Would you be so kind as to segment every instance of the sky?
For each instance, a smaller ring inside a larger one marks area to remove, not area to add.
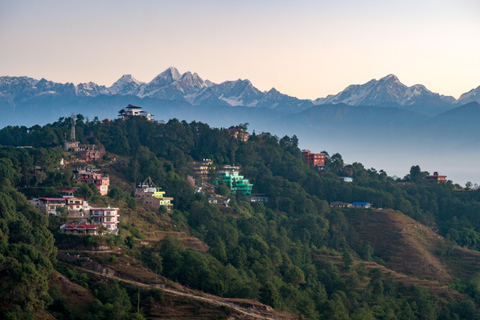
[[[351,84],[359,84],[394,73],[405,85],[423,84],[431,91],[456,97],[480,85],[480,1],[476,0],[335,0],[295,1],[273,0],[248,0],[164,1],[144,0],[130,1],[0,0],[0,76],[23,76],[60,82],[82,83],[91,81],[101,85],[110,86],[124,74],[131,74],[140,81],[148,82],[171,65],[182,73],[189,71],[198,73],[202,78],[218,83],[229,80],[248,79],[260,90],[268,90],[274,87],[282,93],[306,99],[314,99],[337,93]]]

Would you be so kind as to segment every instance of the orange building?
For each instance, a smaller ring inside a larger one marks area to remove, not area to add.
[[[238,127],[233,127],[225,130],[231,133],[234,138],[245,142],[249,140],[250,134],[246,132],[244,128],[240,126],[236,126]]]
[[[309,150],[302,150],[302,154],[306,161],[310,164],[321,167],[325,166],[325,154],[321,153],[311,153],[311,151]]]
[[[429,176],[426,176],[426,178],[429,182],[434,183],[446,182],[447,181],[446,176],[439,175],[438,172],[434,172],[434,174]]]

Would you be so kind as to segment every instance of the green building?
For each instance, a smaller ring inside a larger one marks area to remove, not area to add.
[[[244,176],[239,175],[237,171],[231,170],[233,171],[228,171],[219,173],[218,178],[216,182],[217,186],[221,180],[230,190],[231,194],[237,194],[237,191],[244,195],[250,196],[252,191],[253,184],[249,183],[249,179],[244,179]]]

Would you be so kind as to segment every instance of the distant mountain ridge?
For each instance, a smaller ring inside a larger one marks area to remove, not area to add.
[[[432,92],[422,85],[416,85],[409,87],[401,83],[397,77],[392,74],[377,80],[373,79],[364,84],[351,85],[339,93],[315,100],[301,99],[283,94],[273,88],[268,91],[260,91],[248,80],[227,81],[217,84],[204,80],[196,73],[186,72],[182,75],[175,67],[170,67],[158,75],[154,79],[147,83],[137,80],[131,75],[124,75],[111,86],[98,85],[92,82],[79,84],[67,83],[63,84],[50,81],[43,78],[39,80],[27,77],[0,77],[0,100],[13,106],[17,103],[43,96],[66,97],[133,96],[142,98],[185,101],[192,105],[243,106],[248,107],[267,108],[292,112],[297,112],[305,110],[315,105],[336,104],[341,103],[354,106],[373,106],[388,103],[394,103],[407,110],[432,115],[438,114],[459,105],[474,101],[480,101],[480,86],[462,95],[457,101],[454,97],[442,95]]]
[[[69,83],[61,84],[44,79],[38,80],[26,77],[0,77],[0,99],[14,106],[18,102],[24,102],[44,95],[69,98],[76,97],[123,96],[134,96],[142,98],[185,101],[193,105],[216,105],[273,108],[291,111],[299,111],[313,106],[311,100],[302,100],[282,94],[273,88],[269,91],[263,92],[254,87],[249,80],[226,81],[218,84],[203,79],[196,73],[187,72],[181,75],[175,67],[171,67],[158,75],[151,81],[147,83],[139,81],[131,75],[124,75],[110,87],[96,84],[92,82],[77,84]]]
[[[420,103],[439,104],[453,104],[457,101],[454,97],[441,95],[437,93],[433,93],[424,86],[419,84],[409,87],[400,82],[395,75],[391,74],[378,80],[373,79],[366,83],[361,85],[349,85],[346,89],[335,95],[330,95],[326,97],[315,100],[315,104],[334,104],[343,103],[354,106],[365,105],[363,106],[376,105],[387,102],[393,102],[403,106],[407,106]]]

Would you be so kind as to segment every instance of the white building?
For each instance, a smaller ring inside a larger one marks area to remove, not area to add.
[[[129,117],[136,116],[142,116],[146,118],[147,120],[152,121],[153,117],[153,115],[144,111],[142,111],[142,108],[137,106],[132,106],[134,105],[129,104],[126,108],[124,115],[124,119],[128,119]]]
[[[90,219],[104,227],[110,232],[118,230],[119,216],[119,208],[111,208],[110,206],[106,208],[90,208]]]

